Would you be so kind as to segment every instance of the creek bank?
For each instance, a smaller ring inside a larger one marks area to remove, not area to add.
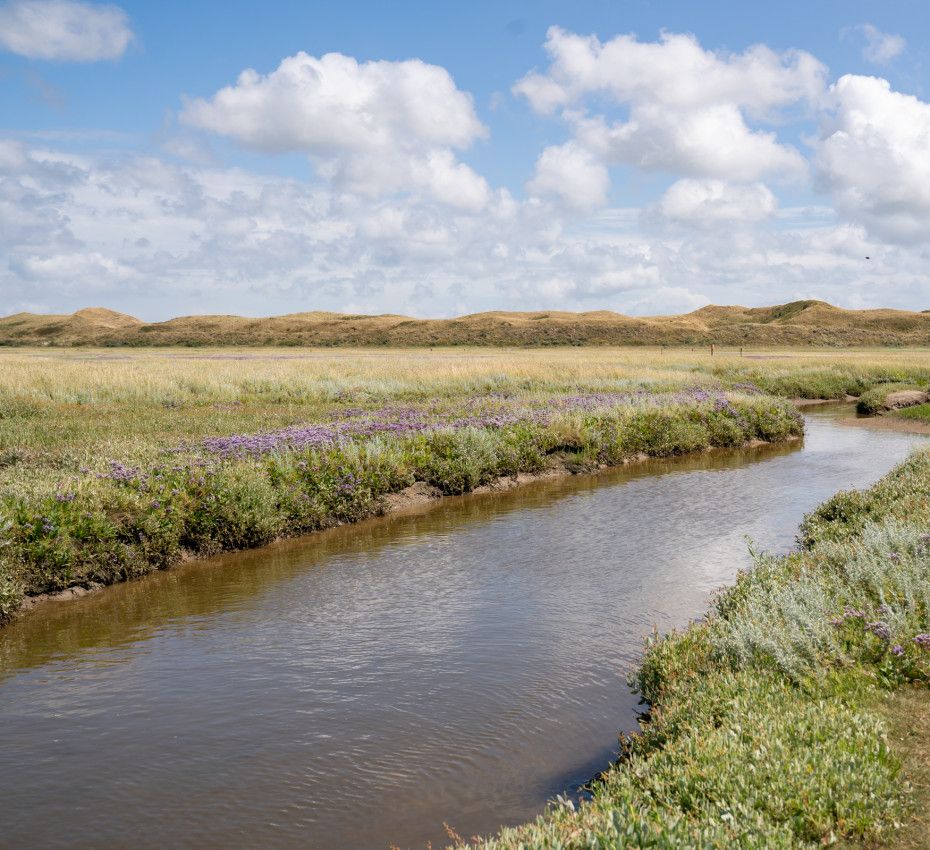
[[[784,400],[752,394],[718,395],[697,391],[640,398],[605,396],[567,398],[568,409],[542,415],[465,417],[459,425],[431,426],[422,422],[422,412],[403,410],[393,420],[352,422],[351,434],[319,425],[208,440],[202,452],[133,466],[112,460],[106,472],[82,469],[79,476],[60,480],[54,492],[13,494],[0,503],[0,620],[18,608],[22,597],[119,582],[171,566],[189,558],[260,547],[277,540],[348,523],[384,512],[386,498],[420,482],[450,496],[521,475],[547,473],[562,462],[576,472],[621,464],[641,454],[664,458],[712,447],[734,447],[756,439],[777,442],[804,432],[800,414]],[[421,502],[432,494],[421,487],[394,500],[396,505]]]
[[[520,472],[513,475],[501,476],[490,482],[475,487],[468,493],[477,495],[506,491],[539,481],[581,474],[596,473],[658,459],[654,456],[641,452],[611,464],[582,464],[570,457],[551,456],[545,469],[533,472]],[[379,516],[422,510],[426,506],[437,503],[449,496],[436,487],[424,481],[418,481],[402,490],[382,496],[379,505],[369,513],[359,516],[355,521],[361,521]],[[105,590],[119,583],[104,584],[99,582],[90,582],[86,585],[77,585],[58,591],[24,596],[15,614],[22,616],[46,604],[74,601]],[[679,456],[686,457],[704,453],[752,449],[770,445],[796,442],[803,438],[798,435],[790,435],[779,441],[770,441],[754,438],[734,447],[718,447],[710,446]],[[169,567],[208,559],[213,553],[201,555],[185,549]],[[307,535],[292,535],[282,534],[263,545],[270,546],[286,541],[293,542]],[[326,527],[332,528],[347,524],[343,522],[333,522]]]
[[[851,403],[858,401],[858,396],[846,394],[843,399],[829,398],[794,398],[790,399],[791,403],[796,407],[801,408],[806,407],[840,403],[842,402]]]

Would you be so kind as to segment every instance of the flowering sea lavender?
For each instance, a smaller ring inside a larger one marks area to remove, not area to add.
[[[924,633],[920,633],[913,638],[913,642],[922,649],[930,649],[930,634]]]
[[[887,623],[883,621],[867,622],[865,629],[870,632],[883,641],[889,641],[891,637],[891,630]]]
[[[101,476],[119,482],[128,482],[141,477],[141,470],[137,467],[129,467],[118,461],[110,461],[109,468],[109,472]]]
[[[258,456],[277,451],[294,451],[332,446],[353,438],[387,435],[402,436],[445,429],[459,429],[469,427],[497,429],[521,423],[547,425],[556,413],[579,412],[613,409],[649,402],[656,404],[701,404],[713,400],[718,411],[739,419],[739,413],[722,393],[713,395],[699,386],[677,393],[652,393],[645,391],[588,393],[519,402],[506,396],[482,396],[466,399],[464,403],[469,415],[461,416],[462,402],[449,411],[447,402],[434,400],[415,406],[389,405],[367,411],[357,406],[334,412],[326,424],[295,425],[273,431],[206,438],[201,445],[207,452],[225,458]]]
[[[257,456],[282,449],[295,450],[328,446],[338,442],[342,436],[340,428],[322,425],[308,425],[304,426],[293,426],[275,431],[214,437],[203,440],[202,445],[209,452],[225,457]]]

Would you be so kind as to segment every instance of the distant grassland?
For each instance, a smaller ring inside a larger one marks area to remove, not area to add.
[[[387,496],[419,481],[443,493],[463,493],[501,477],[559,466],[575,471],[624,462],[637,455],[663,456],[756,440],[778,441],[800,433],[800,424],[786,397],[841,399],[886,384],[926,385],[930,378],[930,351],[758,352],[747,358],[724,352],[597,348],[546,349],[329,350],[181,349],[10,349],[0,352],[0,614],[13,610],[22,595],[109,583],[170,565],[184,556],[260,545],[283,535],[305,532],[378,513]]]

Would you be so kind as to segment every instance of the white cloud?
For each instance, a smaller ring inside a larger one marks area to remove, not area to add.
[[[657,105],[642,106],[633,112],[629,121],[610,124],[602,116],[574,119],[576,142],[609,164],[628,164],[640,169],[694,176],[746,181],[768,176],[796,179],[806,175],[807,165],[802,156],[792,147],[780,144],[773,132],[752,131],[747,126],[739,110],[732,104],[721,104],[698,110],[671,112]]]
[[[846,74],[831,87],[829,101],[831,109],[816,147],[815,165],[820,183],[831,194],[838,212],[852,221],[864,225],[872,234],[892,241],[930,243],[930,104],[911,96],[894,91],[885,79]]]
[[[80,252],[69,254],[65,253],[48,256],[26,256],[11,263],[12,270],[24,278],[36,282],[52,282],[85,294],[91,289],[105,289],[115,283],[120,284],[139,275],[132,268],[115,259],[96,252]]]
[[[231,137],[248,148],[266,153],[301,152],[309,154],[321,174],[345,191],[375,196],[413,190],[424,192],[441,201],[466,208],[479,208],[489,201],[490,190],[483,178],[457,159],[452,151],[464,149],[487,132],[475,113],[472,96],[458,89],[446,69],[417,60],[358,62],[351,57],[333,53],[317,58],[302,52],[284,59],[276,70],[264,76],[251,69],[242,72],[235,84],[222,89],[209,99],[188,100],[180,118],[189,125]]]
[[[686,178],[673,183],[661,198],[656,210],[661,217],[670,222],[703,229],[718,228],[723,224],[735,226],[757,223],[772,216],[777,206],[775,196],[762,182],[745,185],[727,183],[719,180],[699,180]]]
[[[86,3],[69,0],[10,0],[0,6],[0,47],[17,54],[36,59],[86,62],[119,58],[134,39],[127,15],[117,6]]]
[[[586,149],[572,141],[560,146],[550,146],[544,150],[537,161],[535,176],[527,185],[527,190],[534,195],[554,195],[573,208],[580,209],[594,208],[605,204],[610,181],[607,168]]]
[[[903,53],[906,47],[906,41],[901,35],[884,33],[871,24],[865,23],[856,28],[863,34],[866,41],[862,54],[865,60],[874,64],[885,65]]]
[[[826,70],[816,58],[803,51],[791,50],[778,54],[762,44],[753,46],[741,54],[729,55],[704,50],[693,35],[663,33],[658,42],[641,42],[633,35],[620,35],[604,43],[595,36],[580,36],[552,26],[547,33],[546,49],[553,60],[546,74],[530,73],[513,86],[514,92],[526,96],[536,110],[544,113],[576,103],[591,93],[607,94],[617,103],[655,103],[670,108],[688,110],[727,103],[746,108],[756,115],[803,100],[815,101],[821,93]]]
[[[484,209],[472,211],[413,196],[374,198],[235,169],[172,163],[152,157],[100,158],[8,141],[0,144],[0,289],[5,304],[42,303],[59,312],[96,302],[157,319],[173,314],[222,311],[267,314],[319,309],[435,315],[491,309],[610,309],[641,313],[674,312],[707,303],[773,303],[812,295],[843,304],[917,306],[930,302],[930,258],[923,247],[878,242],[858,225],[826,223],[818,211],[814,227],[804,221],[774,226],[733,221],[736,214],[757,215],[769,204],[763,187],[684,182],[665,196],[665,209],[683,224],[700,216],[717,217],[717,227],[644,230],[636,226],[637,211],[604,209],[588,217],[536,198],[518,202],[504,191],[492,192]],[[862,253],[871,253],[874,262],[863,265]]]
[[[633,35],[620,35],[605,43],[593,36],[579,36],[554,26],[547,34],[546,49],[553,60],[545,73],[531,72],[513,86],[514,93],[525,96],[536,111],[546,114],[558,110],[575,133],[573,142],[604,164],[626,164],[642,169],[665,171],[687,176],[752,182],[766,176],[797,179],[806,175],[806,163],[796,149],[779,141],[775,132],[758,129],[748,122],[776,122],[787,109],[814,108],[823,94],[826,68],[810,54],[794,50],[777,53],[760,44],[734,55],[705,51],[693,36],[664,33],[658,42],[641,42]],[[627,109],[627,117],[614,121],[607,114],[587,111],[606,100],[610,105]]]

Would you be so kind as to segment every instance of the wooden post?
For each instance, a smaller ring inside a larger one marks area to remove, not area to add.
[[[711,344],[710,348],[710,352],[711,356],[714,356],[715,352],[715,345],[713,344]]]
[[[742,357],[743,355],[743,347],[741,346],[739,350],[739,356]]]

